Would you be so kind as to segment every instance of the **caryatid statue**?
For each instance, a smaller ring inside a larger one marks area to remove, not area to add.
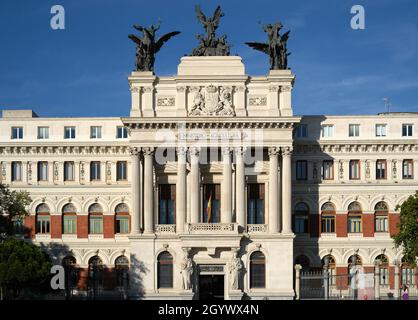
[[[231,289],[235,290],[239,290],[239,281],[242,268],[243,270],[243,265],[241,260],[238,256],[238,249],[234,249],[233,252],[233,256],[230,262],[229,266],[229,270],[231,281]]]
[[[254,49],[262,52],[270,56],[270,70],[283,70],[288,69],[288,57],[290,54],[287,50],[287,42],[289,38],[290,31],[288,31],[282,35],[280,35],[280,31],[283,26],[281,22],[278,22],[273,25],[269,24],[263,27],[263,29],[267,34],[269,42],[267,43],[250,42],[246,42],[247,45]]]
[[[183,249],[185,256],[181,264],[181,271],[180,271],[182,275],[182,288],[185,290],[191,290],[192,286],[191,279],[193,272],[193,264],[191,258],[189,258],[188,254],[188,250],[187,248],[183,248]]]
[[[132,26],[137,30],[143,33],[143,37],[141,38],[131,33],[128,37],[137,44],[136,53],[136,71],[154,71],[154,65],[156,53],[160,50],[164,43],[168,41],[172,37],[181,33],[178,31],[174,31],[166,34],[162,36],[156,42],[156,33],[160,28],[160,24],[157,26],[152,25],[148,28],[136,25]]]

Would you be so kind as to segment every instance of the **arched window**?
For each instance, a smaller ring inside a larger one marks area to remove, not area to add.
[[[375,263],[377,263],[379,267],[380,279],[380,285],[388,285],[389,283],[389,264],[387,256],[383,254],[381,254],[375,258]]]
[[[295,260],[295,264],[297,264],[301,265],[302,269],[302,271],[308,271],[310,268],[310,262],[309,258],[305,255],[299,255]]]
[[[335,258],[331,255],[329,254],[322,258],[322,267],[324,267],[326,262],[328,263],[329,279],[329,283],[331,286],[335,286],[336,282],[336,265]]]
[[[172,255],[168,252],[162,252],[158,257],[158,288],[173,288],[173,259]]]
[[[119,234],[125,234],[129,233],[130,227],[129,229],[130,221],[129,210],[128,206],[124,203],[121,203],[116,206],[115,211],[115,232]]]
[[[102,234],[103,232],[103,210],[100,204],[97,203],[93,203],[89,208],[89,233],[92,234]]]
[[[357,201],[350,203],[348,207],[348,232],[351,233],[361,233],[362,231],[362,210],[361,206]]]
[[[129,261],[126,256],[119,256],[115,261],[115,267],[117,279],[117,286],[120,287],[127,289],[129,285]]]
[[[41,204],[36,207],[36,233],[41,234],[49,234],[50,232],[50,209],[48,205],[44,203]]]
[[[75,206],[71,203],[68,203],[63,207],[62,212],[62,222],[63,234],[76,234],[77,232],[76,225],[77,227],[77,221],[76,210]]]
[[[295,233],[308,233],[308,226],[309,208],[307,204],[303,202],[300,202],[295,205],[294,214],[294,227]]]
[[[91,294],[95,297],[97,296],[98,292],[98,290],[102,288],[103,284],[103,264],[101,258],[98,256],[94,256],[89,259],[88,264],[89,265],[88,272],[88,286],[90,294]]]
[[[76,288],[78,280],[78,272],[76,260],[73,256],[67,256],[63,258],[62,263],[63,268],[64,266],[65,276],[65,287],[67,295],[67,297],[71,295],[74,288]]]
[[[321,232],[324,233],[334,233],[335,231],[335,219],[336,213],[334,204],[330,202],[327,202],[322,205],[321,210]]]
[[[375,213],[375,232],[388,232],[388,205],[383,201],[377,203],[374,209]]]
[[[259,251],[252,253],[250,257],[250,288],[265,288],[265,277],[266,273],[265,266],[265,257],[263,253]]]
[[[415,274],[413,265],[408,262],[403,258],[402,260],[401,269],[402,276],[401,278],[402,284],[404,284],[408,286],[415,285]]]

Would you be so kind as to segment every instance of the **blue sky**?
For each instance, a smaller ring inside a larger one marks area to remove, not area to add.
[[[293,96],[294,114],[373,114],[385,111],[383,97],[390,97],[393,111],[418,111],[418,0],[316,0],[259,0],[255,1],[233,0],[224,1],[100,0],[1,0],[0,5],[0,109],[33,108],[40,116],[124,116],[129,114],[130,100],[127,77],[134,67],[135,46],[126,36],[133,31],[132,24],[148,25],[162,21],[161,33],[176,30],[183,32],[166,44],[157,56],[156,71],[158,75],[174,75],[180,59],[197,45],[195,34],[204,32],[194,13],[194,4],[200,4],[204,12],[210,15],[219,3],[225,13],[217,33],[227,34],[232,47],[231,53],[242,56],[248,75],[260,75],[268,73],[268,57],[243,45],[247,41],[266,41],[259,24],[280,21],[292,32],[287,46],[292,53],[288,64],[297,77]],[[63,5],[66,11],[66,29],[55,31],[50,28],[50,8],[56,4]],[[363,5],[366,12],[366,30],[351,30],[351,7],[357,4]]]

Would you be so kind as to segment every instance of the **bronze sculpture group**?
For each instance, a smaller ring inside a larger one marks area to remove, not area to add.
[[[198,34],[196,37],[199,41],[199,46],[193,49],[191,56],[230,56],[230,46],[228,43],[226,34],[220,37],[216,37],[216,31],[219,25],[220,20],[224,15],[219,5],[216,9],[212,17],[207,18],[201,10],[199,6],[196,6],[196,12],[198,19],[202,24],[205,30],[205,35]],[[152,25],[148,28],[136,25],[132,26],[137,30],[143,33],[141,38],[131,33],[128,37],[136,43],[136,71],[154,71],[155,56],[162,46],[166,42],[172,37],[179,34],[179,31],[170,32],[162,36],[156,41],[156,33],[160,28],[160,24],[157,26]],[[288,57],[290,54],[287,49],[287,42],[289,38],[290,31],[285,32],[281,36],[280,32],[283,26],[279,21],[273,25],[268,24],[262,28],[266,32],[268,37],[268,43],[246,42],[247,45],[270,56],[270,70],[281,70],[288,69]]]

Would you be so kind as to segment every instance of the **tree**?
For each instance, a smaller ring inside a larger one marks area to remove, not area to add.
[[[0,286],[1,290],[4,295],[14,299],[22,295],[24,289],[31,291],[39,291],[49,286],[50,272],[52,265],[51,261],[47,253],[41,250],[40,246],[24,241],[10,238],[0,243]]]
[[[14,234],[16,230],[15,227],[15,223],[21,220],[24,216],[28,215],[26,208],[32,201],[30,197],[28,192],[24,191],[12,191],[5,185],[0,183],[0,239]]]
[[[399,233],[394,236],[395,246],[403,248],[404,258],[405,262],[412,263],[410,264],[416,265],[416,260],[418,256],[418,190],[415,195],[411,195],[401,206],[397,205],[396,210],[400,210],[400,216]]]

